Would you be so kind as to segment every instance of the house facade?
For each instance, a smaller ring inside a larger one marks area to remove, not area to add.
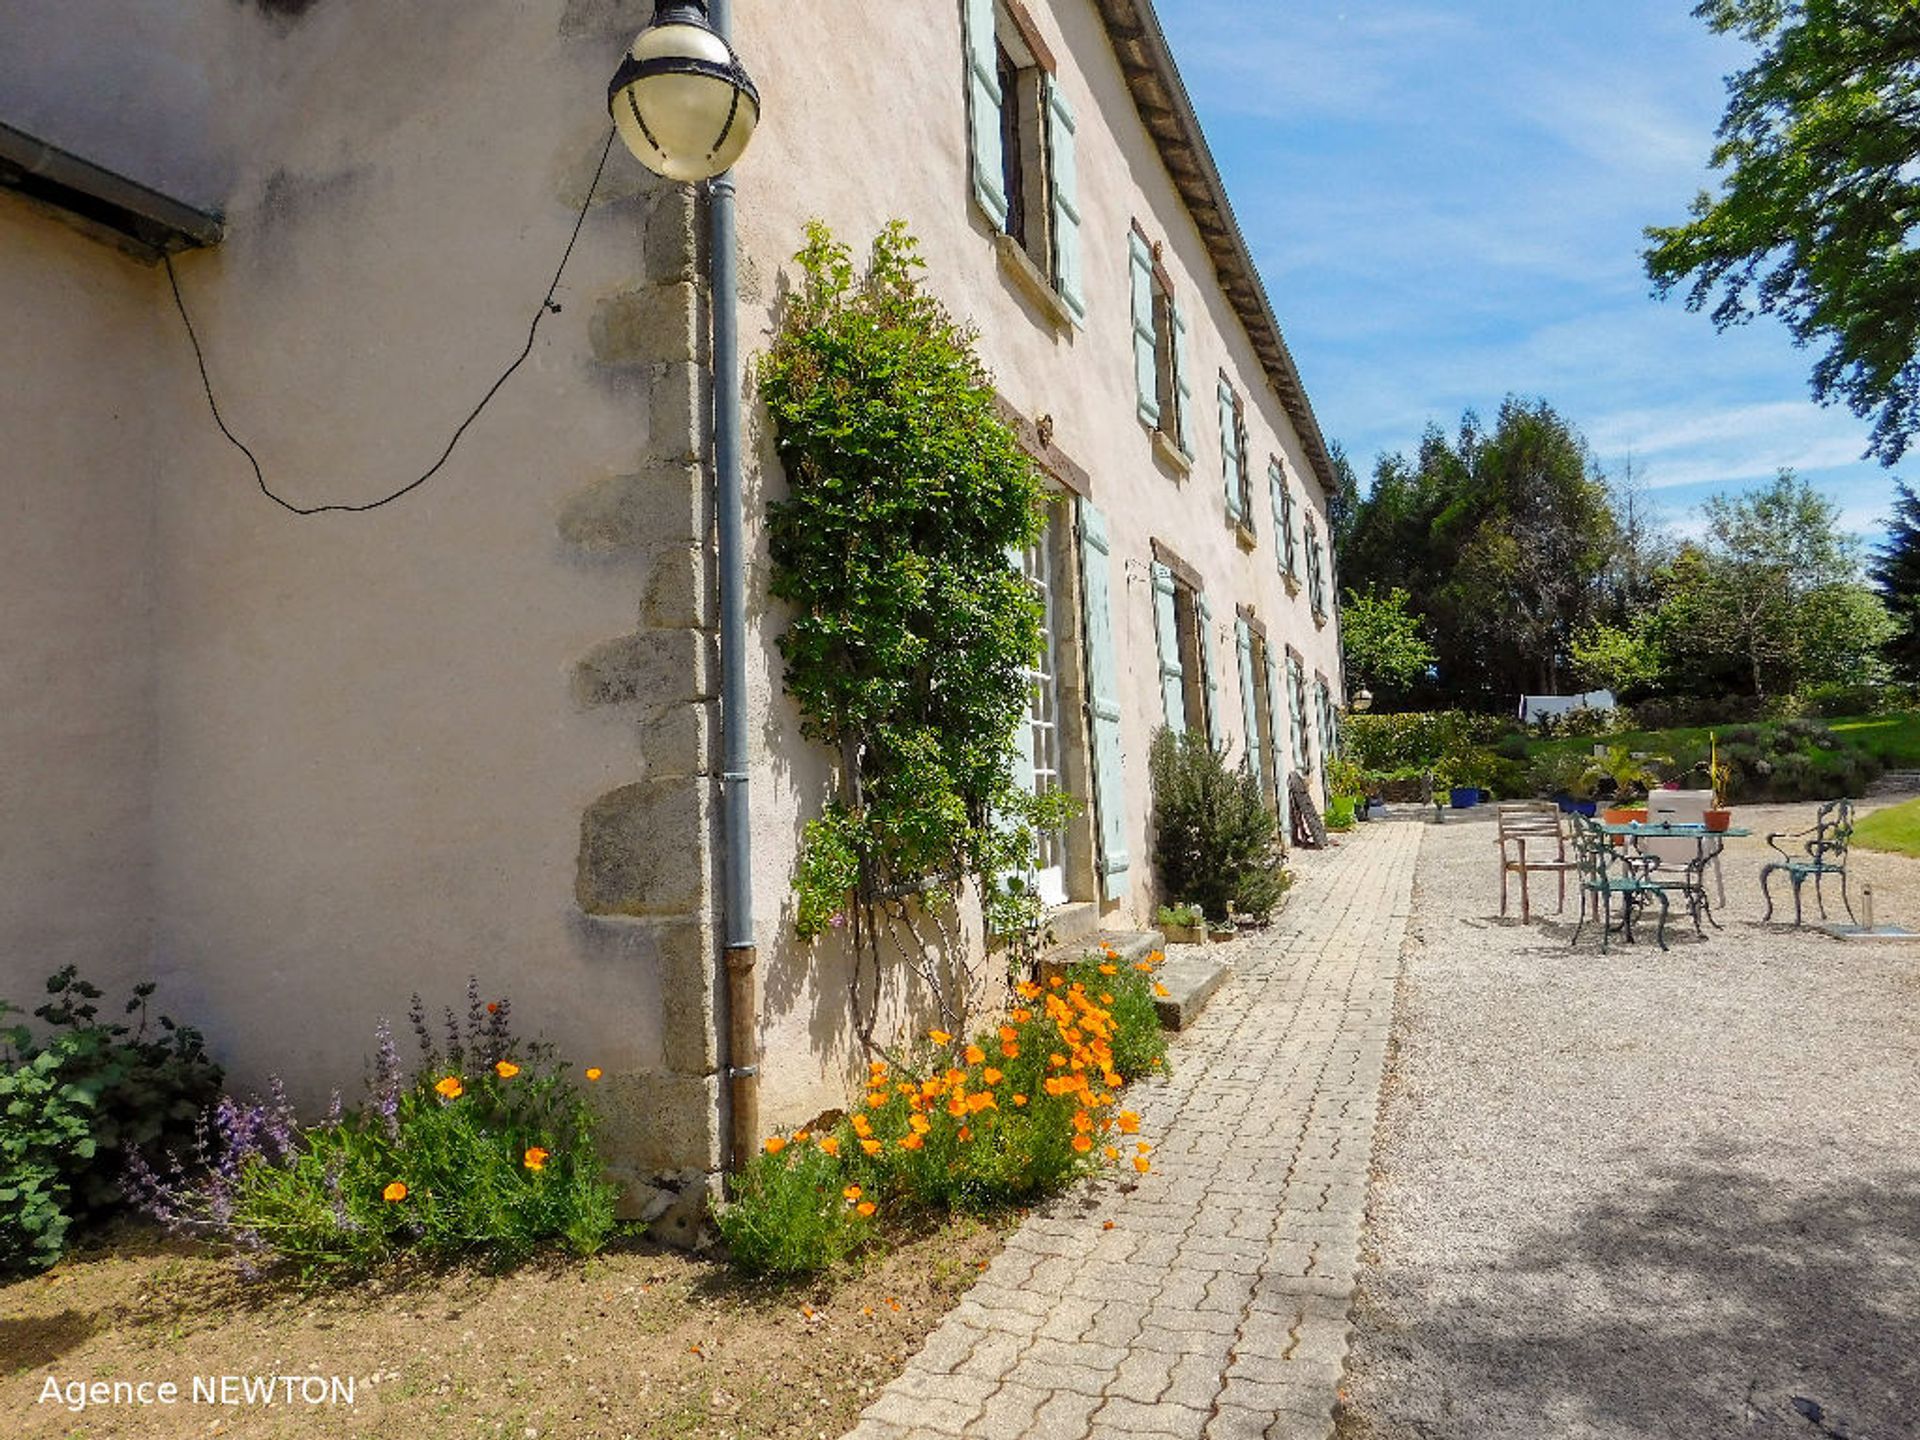
[[[64,962],[107,984],[156,978],[167,1009],[202,1026],[240,1084],[280,1072],[309,1101],[363,1072],[375,1018],[457,995],[471,973],[571,1056],[602,1068],[612,1150],[629,1173],[716,1168],[722,1158],[719,756],[707,266],[700,194],[650,178],[616,146],[530,357],[429,484],[370,512],[297,515],[284,505],[365,502],[418,475],[518,346],[587,194],[605,137],[604,82],[650,3],[475,0],[393,8],[370,0],[144,0],[95,23],[59,0],[0,0],[0,207],[0,310],[15,341],[0,359],[10,523],[0,534],[0,995],[23,999]],[[1296,774],[1316,796],[1342,696],[1327,513],[1333,466],[1147,0],[920,0],[883,6],[742,3],[734,40],[762,92],[765,119],[739,172],[740,330],[749,356],[775,332],[806,221],[818,217],[857,249],[894,218],[921,241],[929,288],[974,325],[1009,421],[1049,477],[1048,532],[1021,560],[1048,617],[1021,754],[1025,781],[1082,797],[1082,818],[1038,845],[1032,872],[1063,936],[1150,925],[1156,904],[1147,745],[1158,726],[1197,730],[1251,760],[1278,812]],[[826,799],[830,770],[783,691],[762,515],[786,486],[748,389],[749,706],[760,1104],[770,1126],[842,1105],[855,1050],[845,1010],[846,956],[794,937],[790,893],[800,829]],[[174,262],[223,420],[259,458],[262,480],[216,426],[167,273],[99,190],[117,175],[223,223]],[[115,106],[89,80],[105,65],[127,76]]]

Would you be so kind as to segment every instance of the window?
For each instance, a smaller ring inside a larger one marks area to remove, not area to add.
[[[1298,551],[1293,518],[1293,500],[1284,465],[1278,457],[1271,457],[1269,467],[1269,480],[1278,541],[1276,557],[1283,578],[1287,581],[1289,590],[1297,593],[1298,579]]]
[[[1295,771],[1303,776],[1311,773],[1313,766],[1313,750],[1308,718],[1306,685],[1303,661],[1297,654],[1289,651],[1287,665],[1289,713],[1293,736]]]
[[[1029,688],[1024,774],[1031,777],[1029,790],[1039,796],[1061,788],[1062,738],[1059,669],[1061,619],[1057,610],[1055,574],[1056,516],[1050,509],[1046,529],[1022,554],[1022,572],[1033,589],[1042,617],[1042,647],[1034,666],[1027,673]],[[1058,832],[1040,832],[1035,839],[1034,882],[1043,906],[1059,906],[1067,901],[1065,836]]]
[[[1220,417],[1223,461],[1223,483],[1228,517],[1239,527],[1243,540],[1250,542],[1255,531],[1251,499],[1247,435],[1243,403],[1224,373],[1219,382]]]
[[[1084,322],[1085,303],[1080,270],[1075,121],[1073,111],[1054,75],[1055,60],[1020,0],[965,0],[971,178],[976,201],[1020,261],[1055,298],[1073,324]]]
[[[1277,760],[1276,730],[1270,687],[1264,683],[1272,663],[1265,635],[1257,630],[1251,633],[1252,662],[1254,677],[1254,715],[1261,753],[1275,757],[1275,763],[1267,765],[1262,788],[1263,801],[1272,813],[1279,813],[1284,782],[1282,776],[1284,767]]]
[[[1217,701],[1217,670],[1210,608],[1190,569],[1156,543],[1156,559],[1150,567],[1154,596],[1156,630],[1166,726],[1177,733],[1192,732],[1205,735],[1216,745],[1225,738]]]
[[[1306,525],[1307,566],[1307,581],[1311,610],[1317,623],[1324,623],[1326,618],[1326,592],[1323,549],[1314,522],[1310,518]]]
[[[1136,224],[1129,238],[1138,407],[1141,420],[1174,452],[1182,466],[1190,465],[1193,457],[1191,433],[1191,374],[1187,323],[1176,297],[1172,281],[1143,231]]]

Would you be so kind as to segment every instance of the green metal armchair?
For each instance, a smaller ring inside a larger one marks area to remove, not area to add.
[[[1854,919],[1847,887],[1847,860],[1854,823],[1852,801],[1842,799],[1822,804],[1812,828],[1795,832],[1776,832],[1768,835],[1765,842],[1782,857],[1763,866],[1760,878],[1767,905],[1764,920],[1773,918],[1773,901],[1769,887],[1770,876],[1784,871],[1792,884],[1796,926],[1803,924],[1801,888],[1810,877],[1814,882],[1821,919],[1827,919],[1822,892],[1823,877],[1836,874],[1840,879],[1841,894],[1849,919]],[[1806,840],[1799,854],[1791,853],[1776,842],[1790,839]]]
[[[1651,877],[1651,869],[1659,862],[1653,857],[1642,857],[1617,844],[1589,817],[1573,816],[1576,856],[1581,888],[1581,914],[1571,943],[1578,945],[1590,903],[1602,926],[1602,954],[1606,953],[1613,926],[1611,915],[1614,898],[1620,897],[1623,913],[1622,930],[1630,944],[1634,941],[1633,927],[1635,916],[1656,899],[1660,908],[1657,937],[1661,950],[1668,950],[1665,931],[1671,908],[1666,885]]]

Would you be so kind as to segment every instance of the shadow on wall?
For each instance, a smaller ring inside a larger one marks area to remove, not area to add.
[[[1395,1418],[1432,1437],[1528,1433],[1698,1436],[1773,1434],[1879,1440],[1920,1435],[1920,1171],[1808,1176],[1809,1188],[1786,1191],[1772,1178],[1718,1166],[1688,1165],[1659,1171],[1590,1205],[1566,1231],[1534,1234],[1520,1251],[1500,1258],[1476,1296],[1427,1313],[1404,1331],[1383,1333],[1384,1344],[1432,1367],[1418,1382],[1400,1385]]]
[[[281,18],[296,19],[302,16],[317,4],[319,0],[236,0],[236,3],[245,4],[250,3],[262,13]]]

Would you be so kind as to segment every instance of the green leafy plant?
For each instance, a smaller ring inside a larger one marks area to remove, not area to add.
[[[1328,805],[1326,823],[1330,830],[1343,832],[1354,828],[1356,821],[1356,801],[1352,796],[1336,794]]]
[[[806,827],[796,878],[796,929],[806,939],[844,923],[865,979],[852,984],[855,1028],[870,1053],[890,956],[905,957],[947,1026],[960,1030],[983,987],[958,922],[962,886],[970,881],[993,933],[1007,937],[1033,926],[1040,907],[1030,887],[1003,879],[1027,871],[1036,830],[1060,828],[1075,806],[1065,794],[1029,795],[1013,778],[1014,739],[1043,635],[1036,594],[1006,558],[1039,536],[1044,519],[1041,477],[1000,415],[971,333],[920,287],[918,245],[897,221],[876,237],[865,272],[818,221],[797,258],[802,280],[757,375],[790,491],[769,509],[773,594],[793,607],[779,644],[806,732],[834,757],[833,795],[822,816]]]
[[[1277,852],[1277,825],[1262,796],[1261,785],[1244,762],[1236,769],[1228,768],[1224,755],[1196,733],[1177,734],[1162,728],[1154,737],[1148,761],[1154,792],[1156,870],[1163,888],[1200,906],[1210,921],[1225,921],[1236,914],[1262,922],[1286,891],[1288,881]]]
[[[20,1184],[0,1177],[1,1206],[18,1204],[33,1211],[34,1254],[50,1262],[71,1226],[104,1218],[126,1201],[121,1178],[132,1158],[190,1142],[200,1111],[218,1094],[222,1073],[206,1053],[201,1033],[164,1015],[149,1015],[153,982],[136,984],[122,1011],[133,1023],[101,1020],[98,1003],[105,994],[69,964],[46,979],[46,1000],[33,1011],[43,1030],[18,1023],[0,1030],[0,1082],[10,1087],[0,1124],[0,1147],[23,1157]],[[74,1116],[85,1112],[85,1143],[71,1140]],[[0,1018],[19,1010],[0,1001]]]
[[[59,1076],[63,1057],[57,1050],[45,1050],[26,1060],[0,1068],[0,1271],[41,1269],[59,1260],[71,1225],[71,1181],[95,1157],[92,1096]],[[17,1027],[8,1034],[16,1039],[26,1033]],[[0,1003],[0,1019],[11,1009]]]
[[[417,996],[412,1019],[423,1053],[411,1077],[405,1074],[386,1024],[378,1028],[375,1066],[366,1103],[303,1126],[276,1083],[269,1097],[242,1102],[226,1096],[203,1121],[195,1152],[206,1164],[189,1168],[177,1155],[159,1169],[135,1162],[132,1177],[144,1207],[170,1227],[224,1244],[250,1269],[281,1261],[308,1273],[359,1271],[403,1249],[440,1257],[477,1254],[500,1266],[519,1262],[542,1244],[559,1242],[579,1253],[593,1253],[612,1232],[614,1191],[601,1172],[590,1105],[550,1046],[514,1038],[505,999],[482,1005],[477,982],[470,984],[465,1034],[448,1011],[444,1045],[430,1030]]]
[[[1159,926],[1183,929],[1194,929],[1204,925],[1205,917],[1200,907],[1186,902],[1178,905],[1158,907],[1156,922]]]
[[[751,1274],[790,1276],[816,1273],[831,1268],[873,1238],[876,1203],[850,1177],[853,1169],[842,1154],[840,1139],[828,1147],[810,1143],[811,1135],[794,1145],[783,1142],[753,1158],[734,1179],[731,1200],[716,1213],[716,1224],[733,1263]]]

